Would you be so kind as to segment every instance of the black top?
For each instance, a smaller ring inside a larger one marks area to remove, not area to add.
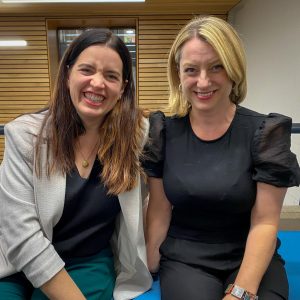
[[[81,177],[76,167],[66,178],[66,186],[65,203],[62,217],[54,228],[53,237],[53,244],[56,250],[62,258],[84,257],[96,254],[103,249],[108,247],[115,225],[115,220],[120,210],[119,200],[117,196],[107,195],[107,188],[101,183],[99,175],[102,171],[102,167],[98,159],[96,159],[90,174],[89,178],[86,179]]]
[[[262,182],[281,187],[299,185],[300,179],[300,172],[296,157],[290,150],[291,119],[278,114],[263,115],[242,107],[238,106],[233,121],[225,134],[216,140],[210,141],[204,141],[198,138],[192,130],[188,115],[184,117],[165,117],[162,112],[156,112],[150,116],[150,142],[146,147],[147,160],[143,163],[148,176],[162,178],[166,196],[173,206],[172,217],[168,235],[172,237],[211,243],[220,243],[246,241],[250,225],[250,213],[256,197],[256,182]]]

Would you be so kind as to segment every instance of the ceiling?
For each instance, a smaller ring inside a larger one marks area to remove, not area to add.
[[[0,16],[51,16],[59,16],[94,15],[135,15],[180,14],[197,14],[201,13],[218,14],[227,14],[229,10],[233,8],[241,0],[208,0],[204,1],[200,0],[145,0],[145,3],[76,3],[72,4],[68,3],[28,4],[4,4],[0,1]]]

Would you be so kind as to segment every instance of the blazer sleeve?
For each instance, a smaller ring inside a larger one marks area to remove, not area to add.
[[[5,126],[5,147],[4,158],[0,170],[0,194],[1,204],[0,215],[1,233],[2,237],[1,241],[4,254],[6,258],[16,271],[23,271],[34,287],[39,287],[49,280],[59,271],[63,268],[64,263],[55,250],[53,246],[44,234],[40,223],[36,205],[33,182],[34,148],[35,134],[32,125],[17,119]],[[47,201],[46,194],[44,201]]]

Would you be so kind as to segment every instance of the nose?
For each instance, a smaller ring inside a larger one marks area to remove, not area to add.
[[[200,72],[198,77],[197,80],[197,87],[204,88],[210,86],[211,82],[209,75],[207,71],[204,70]]]
[[[94,87],[100,88],[104,88],[105,84],[104,83],[105,81],[103,75],[99,73],[97,73],[92,76],[90,84]]]

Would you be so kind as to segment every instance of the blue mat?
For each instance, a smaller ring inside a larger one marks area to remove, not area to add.
[[[281,247],[279,248],[279,252],[282,256],[286,263],[285,267],[286,267],[288,278],[290,290],[289,291],[289,300],[300,300],[300,231],[281,231],[277,234],[281,241]]]
[[[300,231],[281,231],[277,234],[281,241],[281,246],[279,252],[282,256],[286,262],[285,266],[287,271],[290,288],[289,293],[289,300],[300,300]],[[160,291],[159,280],[157,279],[153,284],[152,288],[148,291],[139,297],[135,298],[135,300],[160,300]]]

